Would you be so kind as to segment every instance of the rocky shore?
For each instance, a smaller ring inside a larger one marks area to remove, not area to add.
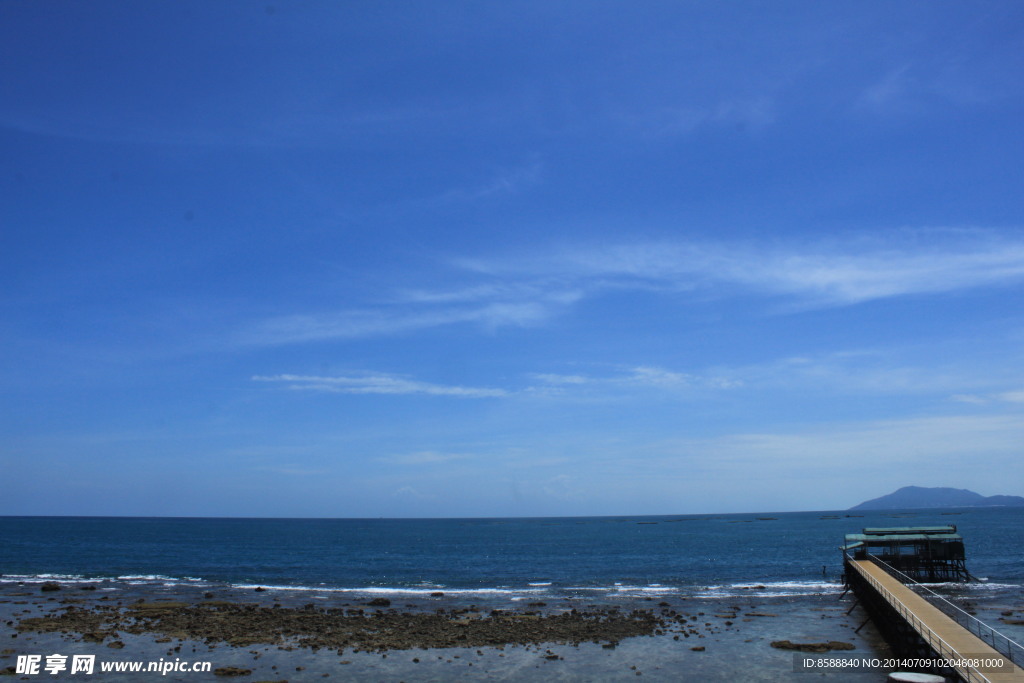
[[[220,601],[207,601],[192,605],[174,601],[140,602],[123,607],[102,605],[83,606],[72,604],[50,615],[20,619],[15,628],[20,632],[76,634],[85,641],[115,644],[123,633],[199,641],[209,645],[224,644],[243,647],[259,644],[306,648],[380,652],[426,648],[483,647],[548,643],[577,645],[585,641],[613,645],[625,638],[651,635],[664,631],[667,619],[686,624],[686,616],[674,612],[660,617],[650,610],[635,610],[625,613],[613,608],[545,614],[533,611],[517,613],[498,610],[483,613],[464,608],[423,613],[379,607],[322,608],[311,604],[298,608]]]
[[[835,596],[808,596],[767,600],[755,598],[695,599],[679,595],[596,604],[570,599],[513,603],[491,599],[467,603],[466,597],[437,593],[402,600],[334,592],[265,590],[233,587],[136,586],[110,581],[93,584],[8,584],[0,592],[0,675],[17,676],[14,665],[19,654],[92,654],[100,661],[211,661],[211,670],[159,676],[166,681],[275,680],[304,681],[339,676],[352,681],[407,680],[621,680],[643,676],[648,680],[700,679],[770,681],[792,672],[794,651],[853,648],[867,652],[878,651],[869,629],[854,635],[855,625]],[[137,680],[126,674],[103,674],[98,680]]]

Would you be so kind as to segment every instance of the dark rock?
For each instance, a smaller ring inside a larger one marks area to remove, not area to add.
[[[389,599],[380,597],[381,598],[375,598],[371,600],[367,603],[368,606],[381,607],[388,607],[391,605],[391,601]]]
[[[593,608],[552,615],[503,611],[487,616],[475,610],[437,610],[433,612],[398,612],[393,610],[313,609],[221,602],[192,605],[172,601],[139,602],[124,608],[112,605],[70,606],[63,612],[19,620],[17,630],[47,633],[95,633],[115,639],[117,630],[129,634],[203,641],[212,646],[220,642],[244,648],[256,643],[272,644],[284,650],[299,648],[376,652],[453,647],[498,647],[509,644],[526,645],[553,643],[576,645],[586,642],[602,643],[610,649],[623,639],[663,632],[667,623],[649,610],[634,610],[628,614],[612,609]],[[295,644],[282,645],[281,637],[295,639]]]
[[[41,584],[40,590],[45,592],[61,590],[61,586],[56,582],[48,581]]]
[[[213,671],[214,675],[221,676],[243,676],[250,675],[253,671],[250,669],[241,669],[243,668],[228,666],[230,667],[219,667]]]
[[[794,643],[788,640],[770,642],[771,646],[778,649],[802,651],[803,652],[827,652],[833,650],[852,650],[856,648],[853,644],[839,641],[833,641],[818,643]]]

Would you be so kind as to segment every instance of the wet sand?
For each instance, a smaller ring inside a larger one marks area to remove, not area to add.
[[[522,604],[475,604],[438,593],[428,598],[398,602],[347,595],[237,589],[199,590],[180,586],[153,588],[112,583],[88,586],[68,585],[44,592],[39,584],[9,585],[0,590],[0,671],[12,676],[18,654],[93,654],[97,661],[211,662],[211,672],[95,673],[96,680],[260,681],[357,680],[635,680],[638,675],[650,680],[778,680],[793,677],[793,651],[778,647],[782,640],[814,651],[817,644],[870,656],[883,656],[888,652],[870,626],[854,635],[861,614],[845,615],[848,606],[834,595],[768,599],[746,598],[696,599],[673,595],[653,600],[636,599],[612,605],[590,605],[568,600]],[[24,677],[28,680],[84,680],[88,676],[65,672]],[[824,676],[836,680],[885,680],[884,671],[870,674]]]

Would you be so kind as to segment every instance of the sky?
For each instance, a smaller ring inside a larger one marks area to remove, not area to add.
[[[842,509],[907,485],[964,487],[984,494],[1024,495],[1024,9],[1020,2],[698,2],[568,1],[308,2],[0,1],[0,427],[1,515],[444,517],[670,514]]]

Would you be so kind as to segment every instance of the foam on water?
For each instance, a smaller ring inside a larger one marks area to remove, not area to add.
[[[99,581],[103,579],[92,579],[86,578],[80,575],[60,574],[43,573],[43,574],[26,575],[14,574],[4,574],[0,575],[0,583],[41,583],[54,581],[70,583],[91,582]]]
[[[539,589],[518,589],[498,587],[470,588],[449,588],[442,586],[435,586],[428,588],[369,586],[365,587],[342,587],[258,584],[233,584],[232,588],[247,590],[253,590],[261,588],[267,591],[310,592],[377,595],[381,596],[398,595],[425,597],[437,592],[442,592],[446,595],[460,595],[465,596],[480,595],[484,596],[489,595],[512,596],[522,594],[540,594],[546,592]]]
[[[747,582],[707,586],[698,597],[711,597],[756,596],[763,597],[778,596],[821,595],[841,592],[843,588],[842,584],[837,582],[805,581],[767,581],[763,582]]]

